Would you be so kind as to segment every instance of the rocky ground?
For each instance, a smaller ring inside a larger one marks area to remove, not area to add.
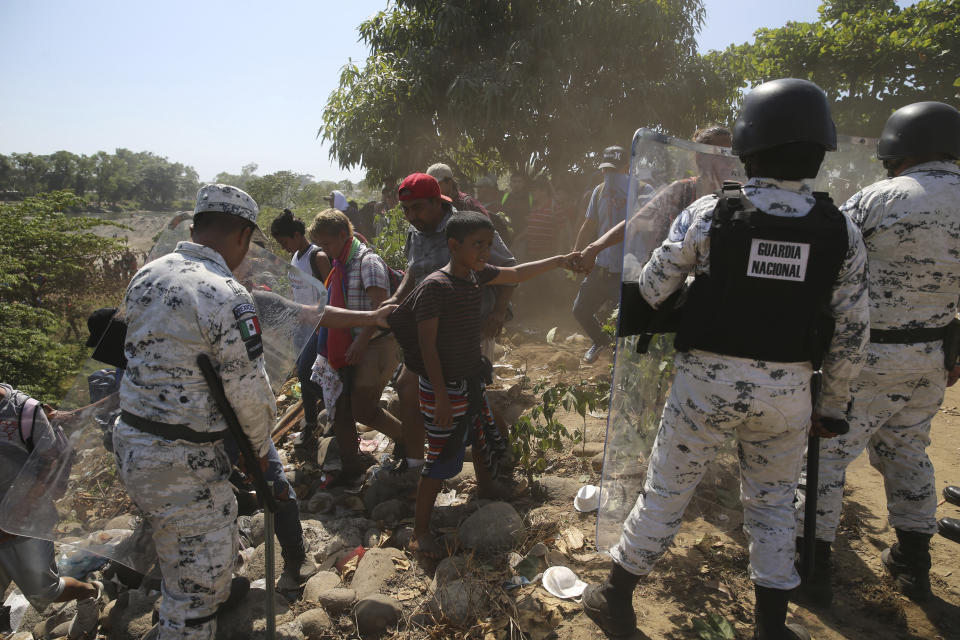
[[[318,465],[288,465],[300,500],[306,539],[321,570],[299,592],[276,594],[278,637],[292,639],[380,637],[400,639],[442,638],[583,640],[602,636],[574,601],[551,596],[537,580],[521,586],[517,574],[564,564],[586,582],[601,580],[610,560],[596,552],[596,515],[574,511],[572,500],[581,484],[599,484],[606,415],[586,415],[586,442],[548,453],[547,469],[531,483],[516,469],[511,499],[501,503],[478,499],[472,464],[447,484],[435,510],[433,525],[452,555],[440,562],[424,560],[403,550],[412,530],[414,476],[375,475],[354,486],[318,489],[321,471]],[[844,517],[836,549],[836,603],[831,611],[813,611],[792,603],[789,618],[805,625],[817,639],[867,638],[906,639],[960,638],[960,569],[957,544],[936,536],[932,542],[934,600],[921,607],[898,594],[880,564],[879,553],[895,539],[885,520],[882,482],[863,456],[849,469]],[[643,634],[639,638],[727,640],[752,637],[753,588],[748,578],[746,540],[734,519],[719,527],[703,508],[691,509],[672,549],[638,589],[634,601]],[[512,333],[504,342],[492,398],[509,420],[531,409],[537,401],[530,389],[538,378],[570,382],[609,379],[610,353],[589,367],[578,360],[588,344],[563,326],[546,342],[547,325],[534,328]],[[238,572],[255,582],[241,609],[221,618],[218,639],[263,638],[265,601],[262,515],[243,519],[240,526],[251,545]],[[137,640],[151,627],[151,615],[160,594],[145,588],[123,592],[104,610],[98,638]],[[960,483],[960,449],[955,438],[960,424],[960,391],[953,388],[935,422],[930,453],[937,470],[938,487]],[[51,618],[53,607],[42,617],[31,611],[21,627],[40,639],[62,635],[73,610],[69,604]],[[571,433],[584,425],[577,413],[562,412],[561,419]],[[960,517],[960,508],[942,505],[940,516]],[[322,446],[321,455],[332,461],[334,453]],[[288,436],[283,455],[290,455],[292,444]],[[278,547],[277,574],[283,566]]]

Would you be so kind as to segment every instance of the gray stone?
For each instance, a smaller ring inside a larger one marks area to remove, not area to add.
[[[576,479],[548,475],[540,478],[538,482],[538,489],[543,498],[547,501],[568,504],[572,507],[572,502],[578,491],[581,485]]]
[[[484,552],[499,551],[509,549],[514,545],[518,536],[523,529],[523,522],[516,510],[509,504],[505,502],[493,502],[482,507],[467,518],[460,526],[458,530],[458,536],[461,544],[466,548]]]
[[[462,471],[446,482],[451,487],[458,491],[462,491],[469,487],[476,485],[477,481],[474,465],[470,462],[464,462]]]
[[[227,615],[219,616],[216,640],[246,640],[263,634],[266,628],[266,591],[261,588],[251,588],[247,595],[239,606]],[[280,593],[274,593],[277,626],[293,621],[294,617],[290,611],[288,601]]]
[[[304,635],[302,627],[296,619],[294,621],[278,625],[276,629],[276,640],[304,640]],[[327,634],[325,637],[329,638],[331,634]]]
[[[438,618],[442,618],[451,624],[458,627],[466,627],[476,620],[478,613],[484,609],[485,592],[482,583],[470,578],[450,582],[439,587],[434,594],[429,604],[431,612]]]
[[[321,571],[310,578],[307,582],[303,592],[303,599],[308,602],[318,602],[319,595],[330,590],[340,586],[340,576],[331,571]]]
[[[342,517],[323,521],[308,519],[302,521],[305,541],[311,551],[315,553],[315,558],[318,563],[324,563],[327,558],[345,549],[352,549],[363,544],[362,533],[376,523],[365,518],[350,518]]]
[[[446,584],[461,579],[467,575],[467,559],[461,556],[451,556],[442,560],[437,566],[431,587],[432,591]]]
[[[387,581],[395,574],[396,570],[393,558],[405,558],[403,551],[393,548],[374,548],[368,550],[361,559],[351,582],[351,587],[361,599],[378,592],[385,586]]]
[[[337,615],[349,609],[356,600],[356,594],[353,589],[341,588],[335,588],[322,593],[317,596],[317,602],[331,615]]]
[[[591,458],[599,454],[602,455],[604,450],[604,442],[586,442],[586,443],[574,446],[570,451],[576,456],[585,458],[589,457]]]
[[[354,618],[357,624],[357,630],[362,635],[376,635],[396,626],[400,618],[402,610],[400,603],[390,597],[378,594],[374,594],[363,599],[354,607]]]
[[[248,531],[251,539],[252,546],[258,546],[264,543],[265,539],[264,528],[265,528],[263,511],[250,516]]]
[[[134,528],[135,518],[128,514],[120,515],[106,521],[104,528],[105,530],[126,529],[131,530]]]
[[[397,498],[393,498],[376,505],[370,512],[371,519],[378,522],[383,522],[387,524],[393,524],[409,516],[412,512],[412,504],[408,501]]]
[[[596,473],[601,473],[602,471],[604,460],[604,453],[601,449],[601,451],[595,455],[591,459],[591,466],[592,470]]]
[[[307,640],[320,640],[328,637],[334,626],[328,614],[322,608],[315,608],[307,611],[299,615],[295,620],[299,623],[302,630],[303,637]]]

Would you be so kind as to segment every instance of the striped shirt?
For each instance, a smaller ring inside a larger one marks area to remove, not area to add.
[[[476,375],[481,361],[481,320],[480,311],[483,286],[500,274],[500,268],[489,264],[479,272],[472,272],[470,279],[462,279],[441,270],[434,271],[426,277],[391,316],[390,323],[403,350],[405,366],[422,376],[427,377],[420,350],[416,324],[434,318],[439,318],[437,346],[445,381],[452,382]]]

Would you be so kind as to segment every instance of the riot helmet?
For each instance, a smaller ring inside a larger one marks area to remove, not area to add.
[[[837,150],[836,132],[826,95],[817,85],[807,80],[792,78],[783,78],[760,84],[745,96],[739,116],[734,124],[732,154],[742,157],[787,144],[800,142],[813,143],[829,151]]]
[[[895,111],[887,120],[878,143],[877,158],[884,160],[941,153],[960,160],[960,111],[948,104],[932,101],[912,103]]]

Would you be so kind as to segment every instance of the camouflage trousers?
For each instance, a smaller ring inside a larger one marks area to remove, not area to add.
[[[801,582],[794,566],[795,533],[794,494],[799,476],[811,414],[809,382],[812,369],[807,365],[768,363],[721,356],[696,350],[676,355],[677,373],[665,406],[649,462],[644,488],[625,522],[619,543],[610,551],[614,560],[634,575],[646,575],[671,544],[686,510],[709,463],[717,457],[726,438],[733,435],[737,441],[741,481],[740,493],[744,511],[744,529],[749,538],[750,576],[757,585],[777,589],[791,589]]]
[[[894,359],[884,358],[868,365],[851,384],[853,400],[848,416],[850,431],[843,436],[820,441],[816,538],[833,542],[840,521],[846,468],[867,447],[870,462],[883,476],[887,503],[889,524],[896,529],[932,534],[937,532],[935,515],[937,500],[933,466],[925,452],[930,440],[931,422],[943,401],[946,382],[946,372],[942,366],[926,371],[906,371]],[[802,532],[805,498],[804,491],[798,491],[797,509],[798,531]],[[805,472],[800,485],[806,486]]]
[[[228,596],[238,548],[237,506],[229,481],[230,463],[222,443],[206,444],[166,441],[133,429],[120,420],[114,432],[114,447],[122,481],[131,498],[144,513],[153,529],[153,537],[163,578],[160,612],[160,639],[210,640],[216,635],[216,618],[198,623],[198,619],[212,616]]]

